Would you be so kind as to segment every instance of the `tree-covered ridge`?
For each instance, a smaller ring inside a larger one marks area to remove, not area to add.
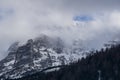
[[[15,79],[18,80],[120,80],[120,45],[115,45],[117,46],[113,46],[110,48],[102,49],[99,51],[92,52],[85,58],[80,59],[82,60],[78,60],[78,62],[72,63],[69,65],[65,65],[67,66],[63,67],[58,71],[51,72],[47,73],[43,73],[39,72],[35,74],[28,76],[25,77],[20,79]]]

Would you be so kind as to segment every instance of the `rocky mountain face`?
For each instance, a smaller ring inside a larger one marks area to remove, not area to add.
[[[62,67],[62,68],[57,71],[54,71],[46,73],[42,73],[40,72],[27,76],[24,77],[19,79],[14,79],[17,80],[120,80],[120,44],[116,44],[118,45],[114,45],[109,48],[103,49],[99,50],[101,51],[90,52],[90,54],[84,58],[83,58],[77,62],[74,63],[67,66]]]
[[[26,44],[20,46],[19,43],[20,42],[14,42],[16,43],[12,44],[8,50],[9,53],[7,57],[1,61],[0,62],[0,76],[6,78],[14,79],[15,78],[19,78],[24,76],[35,72],[40,71],[46,68],[55,66],[64,65],[68,64],[74,61],[76,61],[82,57],[85,57],[85,51],[81,46],[79,40],[77,41],[73,41],[73,45],[71,47],[67,48],[63,40],[58,37],[51,38],[51,37],[44,35],[40,36],[40,37],[33,40],[33,39],[28,40]]]

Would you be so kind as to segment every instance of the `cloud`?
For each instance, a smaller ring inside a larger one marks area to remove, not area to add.
[[[97,48],[101,47],[104,43],[114,38],[115,40],[115,36],[119,34],[120,28],[120,22],[119,24],[120,18],[120,8],[119,10],[120,4],[119,6],[120,1],[118,0],[69,0],[0,0],[0,49],[0,57],[1,59],[7,55],[6,51],[8,50],[9,45],[18,40],[23,42],[27,40],[27,39],[34,38],[38,36],[42,33],[47,34],[54,36],[59,36],[64,39],[67,43],[68,45],[74,39],[79,38],[85,41],[86,44],[90,46],[87,47]],[[74,18],[78,16],[85,19],[89,18],[94,20],[82,21],[75,21]],[[86,15],[87,13],[87,17],[86,17],[82,15]],[[77,25],[75,24],[73,23],[77,23]]]

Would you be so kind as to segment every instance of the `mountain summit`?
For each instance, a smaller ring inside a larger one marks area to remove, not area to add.
[[[14,42],[16,43],[12,44],[8,50],[9,53],[7,57],[1,61],[0,62],[0,76],[4,77],[5,78],[9,78],[11,79],[23,77],[23,76],[34,73],[38,71],[42,71],[42,70],[47,68],[56,66],[65,65],[70,63],[74,61],[76,61],[82,57],[86,56],[84,55],[85,51],[80,44],[79,40],[74,40],[71,47],[66,47],[65,43],[64,42],[61,38],[57,37],[51,37],[44,35],[41,36],[35,39],[31,39],[27,41],[24,45],[19,45],[19,42]]]

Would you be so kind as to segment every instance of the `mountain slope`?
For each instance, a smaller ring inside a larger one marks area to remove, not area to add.
[[[60,69],[60,70],[47,73],[43,73],[39,72],[35,74],[31,75],[18,79],[15,80],[120,80],[120,45],[115,45],[117,46],[113,46],[110,48],[106,48],[105,50],[101,49],[101,51],[91,52],[91,54],[85,58],[83,58],[77,62],[75,63],[73,63],[69,65],[67,65]]]
[[[79,43],[81,42],[77,41],[74,41],[72,47],[67,48],[63,40],[58,37],[51,37],[44,35],[41,36],[33,40],[33,39],[28,40],[26,44],[22,45],[19,45],[19,42],[17,42],[10,46],[10,48],[8,50],[9,53],[7,57],[0,62],[0,76],[4,77],[5,78],[11,78],[9,79],[19,78],[25,76],[29,74],[32,74],[36,72],[41,71],[44,69],[49,68],[47,67],[52,67],[61,65],[65,65],[70,63],[76,61],[82,57],[86,56],[84,55],[85,52]]]

